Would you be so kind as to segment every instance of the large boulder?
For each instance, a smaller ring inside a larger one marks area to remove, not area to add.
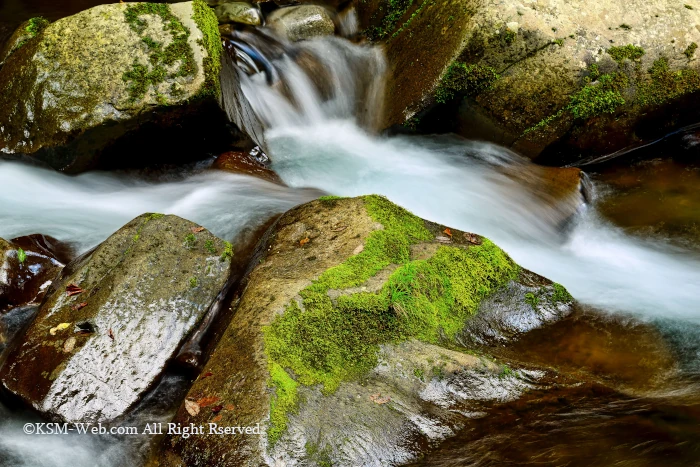
[[[681,2],[632,0],[599,2],[551,0],[524,2],[508,0],[492,3],[470,0],[431,2],[427,1],[357,2],[369,37],[384,44],[391,71],[387,84],[385,127],[404,124],[426,126],[425,130],[456,131],[468,137],[486,139],[512,147],[529,156],[557,164],[574,161],[586,155],[610,152],[655,137],[697,119],[700,78],[696,49],[700,39],[700,10]]]
[[[327,9],[319,5],[297,5],[278,9],[272,12],[266,19],[266,26],[275,31],[278,35],[291,41],[297,41],[322,36],[333,35],[335,31],[335,25],[332,17]]]
[[[69,264],[53,284],[34,321],[9,353],[0,375],[3,387],[50,418],[69,421],[108,421],[120,416],[133,406],[158,379],[167,363],[176,353],[189,334],[196,328],[228,281],[233,246],[188,221],[174,216],[147,214],[134,219],[93,250]]]
[[[28,154],[60,170],[77,172],[99,165],[116,165],[129,159],[157,158],[152,153],[166,155],[170,161],[177,155],[189,151],[206,151],[208,147],[219,145],[229,137],[223,129],[225,118],[217,109],[220,92],[219,79],[221,44],[216,17],[203,0],[175,4],[123,3],[98,6],[52,23],[15,47],[0,70],[0,113],[3,117],[0,127],[0,154]]]
[[[348,199],[324,197],[286,213],[269,232],[230,324],[175,417],[175,422],[205,426],[202,436],[167,435],[158,463],[165,466],[330,465],[387,465],[412,459],[424,443],[434,443],[456,432],[480,402],[512,400],[537,383],[544,373],[506,366],[485,355],[470,354],[459,343],[468,341],[468,333],[483,339],[483,319],[471,328],[467,325],[487,310],[482,306],[490,296],[493,304],[504,300],[517,309],[523,325],[511,322],[503,326],[501,341],[570,314],[573,301],[564,288],[519,267],[501,250],[486,238],[424,221],[379,196]],[[230,432],[224,436],[210,433],[211,423]],[[484,317],[497,325],[498,309]]]
[[[54,278],[69,260],[71,256],[70,248],[51,237],[39,234],[36,234],[13,239],[9,242],[0,238],[0,314],[15,307],[40,303]]]

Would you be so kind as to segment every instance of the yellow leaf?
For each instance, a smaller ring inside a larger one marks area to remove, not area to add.
[[[185,399],[185,408],[188,413],[192,416],[194,416],[198,415],[200,410],[200,406],[196,402]]]
[[[50,329],[50,334],[52,335],[56,335],[57,331],[61,331],[66,329],[72,324],[70,323],[61,323],[58,325]]]

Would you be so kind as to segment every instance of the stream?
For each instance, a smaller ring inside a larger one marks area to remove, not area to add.
[[[265,143],[271,166],[287,186],[244,175],[212,170],[213,159],[182,167],[151,171],[90,172],[73,177],[18,161],[0,161],[0,237],[9,238],[40,232],[70,244],[80,253],[89,250],[134,217],[147,211],[175,214],[198,223],[235,244],[280,213],[324,194],[347,196],[379,193],[426,219],[491,238],[519,264],[564,285],[583,306],[613,323],[646,322],[656,329],[675,359],[669,383],[644,394],[624,396],[597,391],[590,385],[562,395],[569,403],[562,406],[555,396],[529,395],[524,402],[495,409],[489,422],[460,434],[420,461],[420,465],[499,465],[520,462],[537,451],[544,465],[658,465],[666,459],[674,465],[688,465],[700,455],[700,254],[657,236],[633,235],[603,216],[597,206],[605,189],[601,179],[586,180],[565,196],[554,196],[544,187],[540,170],[506,148],[453,136],[379,135],[371,129],[373,108],[357,110],[357,102],[373,101],[381,88],[374,77],[364,76],[352,60],[372,61],[381,70],[381,55],[338,38],[314,40],[300,47],[319,60],[333,85],[330,98],[295,62],[283,57],[272,61],[286,86],[283,91],[270,87],[260,75],[240,74],[242,91],[266,126]],[[21,434],[21,424],[33,416],[0,407],[0,466],[46,466],[131,465],[135,456],[147,456],[146,441],[117,437],[62,436],[30,437]],[[148,405],[131,420],[168,421],[173,409],[162,401],[176,400],[186,383],[174,376],[164,380],[151,396],[161,403]]]

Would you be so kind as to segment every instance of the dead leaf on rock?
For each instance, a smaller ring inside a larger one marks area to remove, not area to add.
[[[205,230],[205,228],[200,226],[201,227],[194,227],[191,229],[193,233],[197,233],[201,232]]]
[[[83,302],[72,306],[70,307],[75,311],[77,311],[87,306],[87,302]]]
[[[76,338],[74,337],[70,337],[65,341],[64,345],[63,350],[65,353],[69,353],[74,349],[76,342]]]
[[[211,422],[216,423],[222,420],[222,414],[218,414],[220,415],[216,415],[212,420],[211,418]]]
[[[84,292],[84,290],[78,286],[74,284],[70,283],[66,288],[66,290],[67,296],[71,296],[79,294],[83,292]]]
[[[223,405],[218,405],[213,407],[212,408],[212,412],[216,414],[217,414],[223,409]]]
[[[226,403],[225,408],[227,411],[231,411],[235,409],[235,405],[233,404],[227,404]]]
[[[209,396],[207,397],[203,397],[196,401],[199,406],[202,407],[206,407],[215,403],[215,402],[219,402],[220,398],[216,396]]]
[[[188,413],[192,416],[194,416],[198,415],[200,411],[200,407],[196,402],[185,399],[185,408]]]
[[[471,233],[465,232],[464,235],[465,239],[470,243],[477,245],[483,244],[481,239],[478,235]]]
[[[67,329],[70,325],[72,323],[60,323],[60,324],[50,329],[50,335],[56,335],[57,332],[60,331]]]
[[[452,234],[450,228],[444,228],[446,229],[442,232],[444,233],[450,237],[452,237]]]
[[[377,404],[382,405],[387,403],[392,399],[388,396],[383,396],[379,393],[371,395],[370,396],[370,400],[376,403]]]
[[[207,372],[203,374],[200,379],[204,379],[208,377],[213,376],[213,373],[209,372]]]
[[[304,246],[306,244],[310,241],[308,237],[305,238],[299,241],[300,246]]]

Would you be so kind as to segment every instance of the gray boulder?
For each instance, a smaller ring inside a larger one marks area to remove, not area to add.
[[[232,246],[180,217],[146,214],[133,220],[97,247],[68,265],[52,286],[34,321],[10,352],[0,374],[3,387],[51,419],[71,421],[108,421],[125,414],[159,378],[166,364],[176,353],[191,331],[196,328],[228,280],[232,253]]]
[[[272,12],[266,19],[266,26],[270,28],[281,37],[286,38],[291,41],[297,41],[320,36],[333,35],[335,31],[335,25],[331,16],[327,9],[318,5],[301,5],[281,8]]]

